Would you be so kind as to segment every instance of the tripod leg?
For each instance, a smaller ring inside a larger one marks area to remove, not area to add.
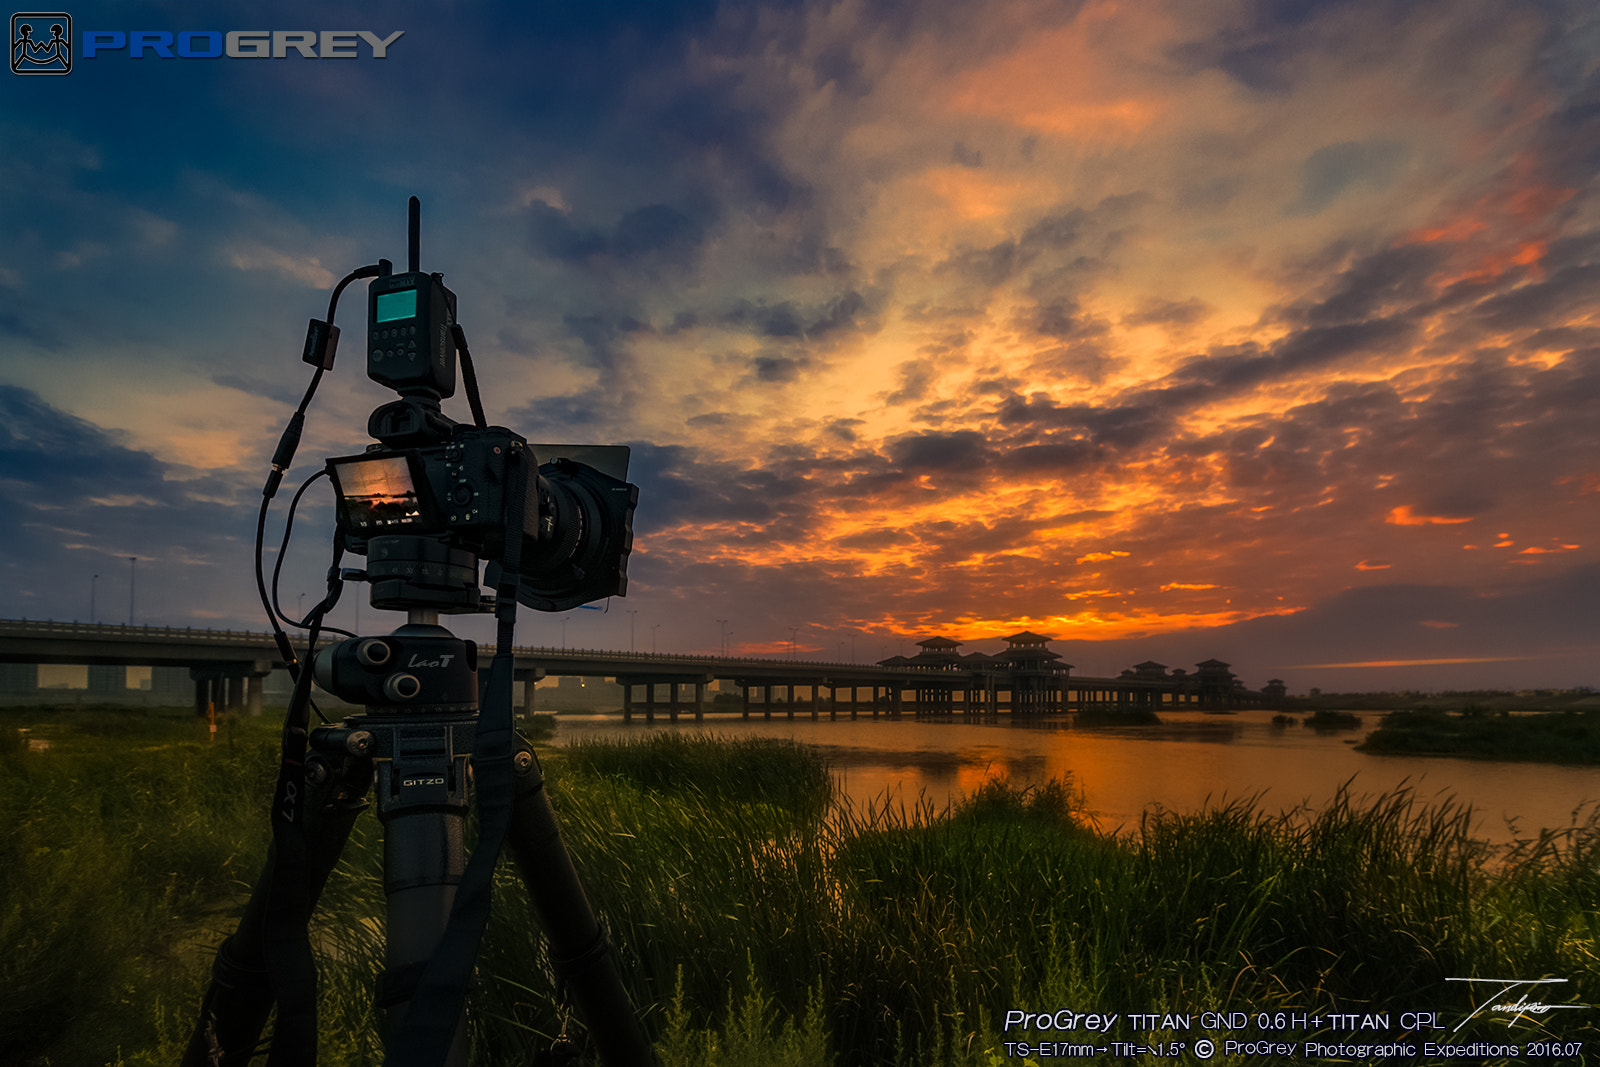
[[[246,1067],[253,1055],[275,1000],[269,976],[265,943],[266,920],[276,869],[276,849],[272,847],[235,933],[221,944],[212,968],[212,981],[202,1003],[200,1016],[181,1061],[182,1067]],[[327,763],[321,760],[308,761],[307,781],[312,786],[306,826],[309,862],[308,909],[315,905],[348,839],[356,817],[368,806],[364,798],[374,774],[369,758],[344,755],[335,773],[326,773]]]
[[[519,734],[516,740],[516,797],[507,844],[530,895],[535,915],[549,940],[551,958],[558,978],[569,990],[575,1007],[607,1067],[653,1067],[657,1061],[624,985],[614,949],[594,914],[563,842],[538,761],[529,743]]]
[[[385,1017],[385,1042],[393,1056],[420,977],[442,942],[466,865],[466,831],[470,793],[468,772],[477,715],[460,714],[419,721],[370,715],[365,718],[377,739],[377,805],[384,828],[384,884],[386,896],[386,969],[378,978],[377,1002]],[[463,1067],[468,1050],[464,1012],[457,1018],[443,1067]]]

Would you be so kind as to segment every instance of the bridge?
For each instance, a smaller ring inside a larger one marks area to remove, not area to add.
[[[702,722],[707,713],[706,690],[712,682],[731,682],[741,692],[737,709],[714,703],[709,711],[771,718],[776,707],[791,719],[802,706],[817,719],[825,706],[831,719],[847,715],[994,718],[1005,712],[1016,717],[1075,712],[1127,717],[1165,707],[1211,708],[1265,705],[1283,693],[1276,679],[1259,694],[1240,687],[1226,663],[1208,659],[1192,674],[1150,661],[1110,678],[1075,676],[1043,636],[1026,632],[1006,638],[1010,648],[995,656],[955,653],[961,642],[935,636],[919,643],[923,653],[866,664],[751,657],[726,657],[527,647],[514,649],[515,678],[523,683],[523,709],[534,710],[536,682],[547,676],[611,677],[622,690],[624,720],[641,713],[652,723],[660,711],[674,722],[685,712]],[[264,678],[286,666],[270,632],[72,623],[31,620],[0,620],[0,664],[188,667],[197,714],[214,708],[261,714]]]

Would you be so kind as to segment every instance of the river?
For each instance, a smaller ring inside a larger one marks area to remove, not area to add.
[[[1600,768],[1367,754],[1353,748],[1382,715],[1363,711],[1361,728],[1333,731],[1273,724],[1273,711],[1249,710],[1231,714],[1162,711],[1160,725],[1111,727],[875,719],[813,720],[803,711],[794,720],[717,714],[696,725],[688,714],[676,724],[623,723],[617,715],[559,715],[554,744],[595,737],[638,737],[665,730],[717,735],[792,738],[824,752],[844,793],[858,805],[888,799],[911,806],[923,795],[939,807],[968,793],[990,775],[1001,774],[1022,786],[1062,776],[1079,786],[1103,830],[1136,829],[1142,813],[1154,806],[1193,812],[1219,800],[1258,796],[1260,808],[1271,812],[1324,805],[1346,781],[1356,795],[1375,795],[1408,786],[1422,800],[1454,799],[1473,807],[1475,835],[1499,844],[1571,824],[1580,807],[1587,813],[1600,798]]]

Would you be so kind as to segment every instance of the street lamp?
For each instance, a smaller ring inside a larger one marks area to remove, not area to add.
[[[96,623],[96,585],[99,575],[94,573],[91,578],[91,589],[90,620],[91,624]]]
[[[727,658],[727,648],[726,627],[728,620],[724,619],[718,619],[716,620],[721,628],[721,654],[723,658]]]
[[[561,621],[562,623],[562,650],[565,651],[567,646],[566,643],[566,625],[571,616],[564,616]]]
[[[796,647],[795,649],[797,633],[799,628],[798,626],[790,626],[791,634],[791,660],[795,659]]]
[[[656,633],[660,628],[662,624],[658,623],[652,625],[651,629],[652,639],[652,655],[656,654],[657,647],[656,642]]]
[[[298,602],[297,609],[298,613],[297,618],[298,621],[304,621],[303,603],[306,595],[303,591],[301,594],[298,594]]]
[[[136,557],[130,555],[129,559],[130,565],[130,597],[129,618],[128,625],[133,627],[135,615],[135,571]]]
[[[639,609],[625,609],[630,616],[630,654],[635,653],[635,643],[634,638],[636,618]]]

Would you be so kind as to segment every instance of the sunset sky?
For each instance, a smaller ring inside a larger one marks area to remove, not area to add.
[[[339,277],[382,256],[404,264],[406,197],[423,199],[423,263],[456,291],[490,419],[538,441],[630,444],[640,497],[629,594],[598,611],[523,616],[520,642],[683,652],[734,652],[875,661],[938,633],[991,653],[1022,628],[1046,634],[1080,674],[1111,674],[1148,657],[1177,667],[1218,656],[1254,688],[1276,676],[1299,690],[1600,685],[1600,11],[1592,2],[960,2],[447,4],[383,2],[74,5],[74,31],[404,30],[383,59],[163,58],[105,51],[62,77],[0,75],[0,615],[88,620],[127,622],[131,555],[137,623],[265,628],[249,568],[256,507],[271,451],[309,376],[299,349]],[[361,287],[342,299],[342,356],[312,410],[292,483],[365,444],[366,413],[393,395],[363,376]],[[288,599],[319,589],[332,514],[328,493],[314,490],[289,561]]]

